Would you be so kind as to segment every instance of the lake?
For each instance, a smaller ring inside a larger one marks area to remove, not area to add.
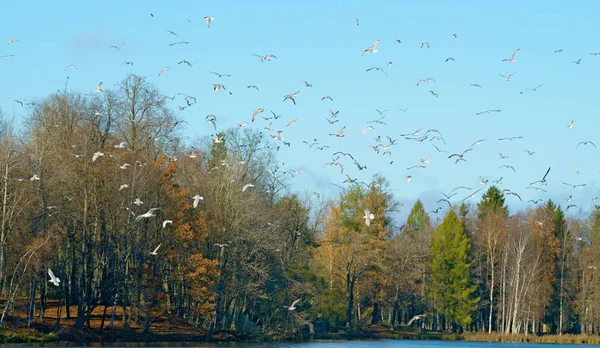
[[[414,340],[356,340],[354,341],[320,341],[293,343],[231,344],[211,344],[190,342],[186,343],[178,342],[174,343],[164,342],[158,342],[147,345],[140,343],[122,343],[108,344],[97,343],[88,345],[95,347],[208,347],[236,347],[259,348],[364,348],[432,348],[436,347],[455,348],[461,347],[470,348],[546,348],[550,346],[549,344],[530,343],[497,343],[456,341]],[[571,348],[589,346],[593,345],[582,345],[564,344],[560,348]],[[51,347],[64,346],[64,344],[47,344],[43,345],[33,345],[38,347]],[[10,346],[24,347],[32,345],[22,344],[11,344]],[[70,347],[78,347],[78,345],[67,345]]]

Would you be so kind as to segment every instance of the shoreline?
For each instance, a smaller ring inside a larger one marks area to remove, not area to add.
[[[110,330],[88,329],[77,330],[71,327],[64,327],[57,333],[44,333],[34,329],[29,330],[25,329],[0,329],[0,345],[7,344],[47,344],[65,345],[115,343],[124,343],[128,344],[171,343],[183,342],[216,345],[234,345],[250,343],[305,342],[328,340],[343,341],[391,339],[395,340],[430,340],[484,342],[511,343],[577,344],[600,345],[600,336],[592,336],[584,334],[546,335],[530,335],[520,334],[516,335],[492,333],[465,333],[419,332],[401,329],[391,330],[386,327],[368,327],[356,332],[337,332],[304,336],[275,334],[264,334],[241,335],[231,332],[222,331],[214,334],[207,339],[206,333],[144,333],[118,328]]]

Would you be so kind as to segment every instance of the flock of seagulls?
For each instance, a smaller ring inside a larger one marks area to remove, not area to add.
[[[254,105],[235,125],[237,129],[254,125],[268,134],[267,139],[278,144],[277,150],[294,147],[289,137],[297,125],[306,122],[322,122],[323,126],[318,125],[309,139],[302,140],[309,151],[331,153],[331,159],[322,166],[339,170],[340,179],[332,184],[344,190],[348,184],[358,183],[370,185],[359,180],[355,173],[367,170],[366,161],[379,156],[384,163],[393,164],[403,143],[415,143],[431,152],[426,156],[405,166],[407,172],[401,176],[409,186],[418,180],[421,172],[427,171],[432,161],[444,161],[457,166],[468,161],[479,148],[488,146],[494,139],[481,138],[465,149],[450,151],[441,130],[421,128],[402,134],[387,123],[394,117],[387,109],[373,109],[375,117],[366,121],[359,129],[354,129],[346,123],[344,111],[338,110],[335,105],[335,94],[321,95],[315,101],[324,104],[322,115],[310,118],[290,117],[279,114],[263,105]],[[498,159],[505,162],[497,167],[498,176],[489,178],[482,175],[474,174],[480,180],[471,187],[459,185],[448,192],[441,192],[436,206],[431,207],[430,214],[442,213],[446,205],[450,208],[474,197],[491,184],[500,186],[509,181],[509,175],[518,175],[518,166],[510,162],[517,155],[498,148]],[[365,62],[365,67],[359,70],[370,74],[374,78],[390,78],[396,68],[387,56],[381,65],[370,63],[376,57],[387,54],[386,40],[377,39],[364,49],[362,44],[356,48],[356,56]],[[294,92],[286,94],[280,93],[279,102],[298,109],[311,98],[306,91],[318,88],[318,83],[307,80],[297,81],[298,85],[287,90]],[[118,163],[116,156],[104,150],[99,150],[91,154],[73,153],[73,159],[93,162],[113,160],[120,170],[129,170],[144,163]],[[423,74],[416,82],[416,88],[431,96],[432,103],[443,98],[437,87],[443,84],[435,79],[435,75]],[[144,214],[142,196],[131,203],[136,207],[122,207],[135,217],[136,224],[163,214],[160,207],[149,208]],[[212,82],[212,93],[223,93],[233,95],[229,83],[235,76],[202,67],[219,82]],[[161,81],[169,76],[170,70],[177,66],[198,69],[198,61],[183,59],[153,69],[153,76]],[[350,154],[342,139],[354,134],[373,141],[359,154]],[[287,57],[266,53],[247,52],[248,59],[256,59],[255,64],[275,64],[285,62]],[[210,137],[215,144],[226,142],[218,129],[225,129],[215,114],[209,114],[205,119],[213,133]],[[548,167],[541,179],[532,182],[521,189],[537,193],[546,192],[552,167]],[[498,57],[498,62],[504,62],[508,66],[518,66],[517,55],[520,61],[528,52],[517,47],[508,58]],[[427,54],[435,51],[435,41],[419,39],[413,48]],[[508,112],[496,107],[475,112],[478,120],[493,116],[502,116]],[[592,150],[597,147],[592,140],[585,139],[573,145],[576,151]],[[171,100],[183,94],[185,104],[177,107],[181,111],[196,104],[196,97],[183,93],[177,93]],[[119,55],[131,47],[125,42],[104,48]],[[364,225],[369,226],[377,217],[368,208],[364,206]],[[528,135],[498,137],[497,141],[520,142]],[[265,93],[255,84],[248,82],[243,84],[248,93]],[[211,32],[218,29],[219,22],[212,28],[214,17],[204,15],[203,19]],[[522,201],[521,193],[504,187],[503,194]],[[197,194],[190,198],[194,210],[204,201],[203,195]],[[168,28],[162,28],[163,35],[180,40],[180,34]],[[563,186],[572,190],[586,186],[586,183],[571,183],[563,181]],[[517,70],[506,74],[498,74],[507,84],[517,75]],[[454,54],[443,61],[450,66],[460,61],[461,57]],[[525,89],[520,94],[527,92],[545,93],[541,83],[535,87]],[[256,182],[248,182],[240,184],[242,193],[255,187]],[[411,117],[411,105],[396,109],[407,117]],[[566,211],[578,207],[571,196],[564,201],[568,203]],[[103,82],[98,82],[93,96],[104,93]],[[58,286],[61,281],[48,269],[51,283]],[[352,29],[362,30],[359,18],[353,18],[354,27],[347,22]],[[468,88],[484,89],[485,83],[467,83]],[[20,182],[31,182],[41,179],[34,173],[29,179],[19,178]],[[457,33],[446,33],[448,40],[462,40]],[[17,38],[10,38],[7,46],[22,45]],[[64,71],[78,71],[77,65],[69,64],[64,67]],[[190,45],[190,41],[174,41],[169,46]],[[543,202],[543,198],[534,198],[525,203],[534,205]],[[114,145],[115,150],[127,149],[126,141]],[[302,174],[300,169],[292,169],[287,172],[294,177]],[[531,149],[521,149],[529,158],[537,153]],[[161,228],[167,228],[173,224],[172,220],[164,219]],[[151,255],[158,256],[161,243],[155,249],[147,252]],[[129,190],[129,184],[123,183],[115,191]],[[406,45],[400,38],[388,42],[396,45]],[[574,129],[576,121],[572,120],[566,127],[566,131]],[[293,311],[300,299],[296,299],[287,309]],[[123,61],[122,65],[134,67],[134,61]],[[190,150],[189,157],[193,159],[199,157],[196,152]],[[224,249],[229,244],[221,243],[214,246]],[[562,49],[555,49],[553,54],[565,54]],[[582,64],[582,58],[570,62],[577,65]],[[15,56],[8,54],[0,57],[6,60]],[[345,165],[353,168],[354,172],[345,170]],[[421,320],[423,316],[417,316],[410,321]],[[574,170],[572,175],[578,175],[580,170]],[[500,85],[504,83],[493,74]],[[22,107],[24,102],[16,100]],[[320,192],[313,193],[320,198]],[[131,211],[140,209],[137,214]],[[593,51],[592,56],[600,54]],[[319,139],[321,135],[328,140]],[[410,84],[415,88],[413,79]]]

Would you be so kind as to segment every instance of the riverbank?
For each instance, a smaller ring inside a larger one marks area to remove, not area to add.
[[[338,332],[307,336],[273,334],[269,335],[240,335],[230,332],[219,332],[209,337],[204,333],[196,332],[158,333],[154,332],[145,334],[137,330],[118,328],[110,330],[86,329],[77,330],[71,327],[66,326],[56,332],[50,327],[37,326],[33,329],[3,328],[0,332],[0,343],[12,343],[41,344],[46,343],[63,344],[87,344],[100,342],[111,343],[131,343],[176,342],[243,343],[280,342],[322,340],[362,340],[371,339],[414,340],[442,340],[484,342],[568,344],[585,344],[600,345],[600,336],[578,335],[511,335],[479,333],[472,333],[454,334],[435,332],[419,332],[408,329],[400,329],[392,330],[388,327],[382,326],[370,326],[355,332]]]

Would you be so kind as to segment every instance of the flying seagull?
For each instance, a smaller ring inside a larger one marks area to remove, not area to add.
[[[591,141],[582,141],[580,142],[579,142],[576,148],[576,150],[579,146],[583,144],[584,145],[590,144],[595,147],[598,147]]]
[[[150,254],[155,256],[157,255],[157,251],[158,251],[162,244],[159,244],[154,250],[150,252]]]
[[[159,76],[160,76],[165,72],[169,70],[170,68],[169,66],[165,66],[165,67],[161,69],[158,75]]]
[[[48,273],[51,279],[48,281],[54,284],[52,285],[58,286],[60,285],[60,281],[61,281],[58,277],[57,278],[49,267],[48,269]]]
[[[363,219],[365,219],[365,224],[368,226],[370,226],[370,223],[373,218],[374,220],[374,214],[370,213],[368,208],[364,210],[365,216],[364,214]]]
[[[505,76],[501,74],[498,74],[502,77],[503,77],[506,82],[509,82],[511,78],[515,73],[516,75],[516,72],[514,72],[512,73],[507,76]]]
[[[204,19],[206,22],[209,29],[211,25],[211,23],[214,19],[214,18],[209,16],[205,16]]]
[[[201,196],[197,194],[198,195],[196,195],[192,197],[193,201],[193,207],[194,209],[198,206],[199,202],[204,200],[203,196]]]
[[[541,180],[539,180],[529,184],[530,185],[532,185],[536,183],[544,183],[546,182],[546,178],[551,169],[551,167],[549,167],[547,171]]]
[[[138,223],[143,219],[146,218],[155,217],[158,210],[160,210],[160,208],[151,208],[149,211],[144,214],[140,215],[136,217],[135,222]]]
[[[284,308],[286,308],[290,311],[292,311],[296,309],[295,305],[299,302],[301,301],[301,299],[297,299],[293,301],[291,306],[287,307],[289,306],[284,306]]]
[[[364,56],[369,52],[374,53],[378,52],[377,47],[378,43],[379,45],[380,40],[378,38],[373,44],[373,45],[365,49],[362,55],[363,56]]]
[[[511,62],[511,63],[516,61],[515,58],[517,54],[520,50],[521,49],[517,49],[512,55],[511,58],[504,59],[501,61],[506,61]]]

